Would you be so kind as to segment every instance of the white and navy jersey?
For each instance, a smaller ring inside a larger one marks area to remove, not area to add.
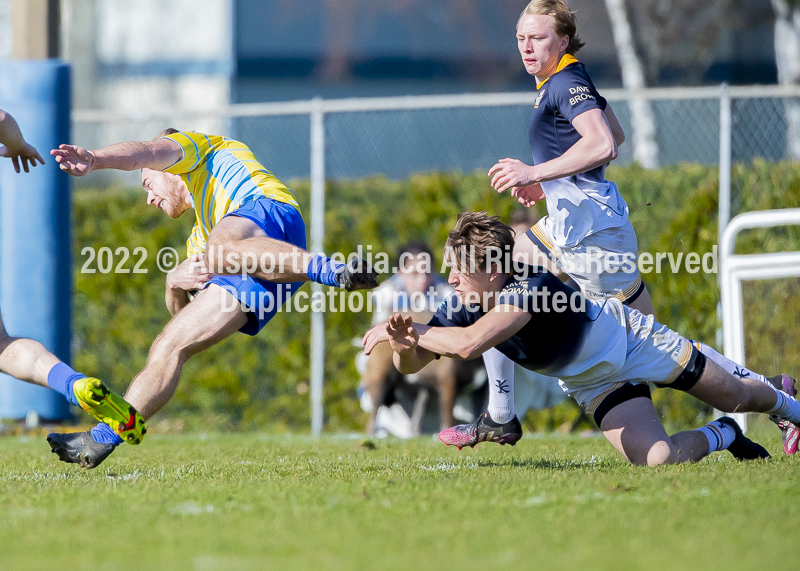
[[[562,57],[556,72],[549,78],[537,86],[539,92],[532,112],[529,137],[534,164],[540,164],[561,156],[575,144],[581,137],[571,123],[578,115],[593,109],[605,110],[607,102],[597,91],[587,73],[583,64],[567,53]],[[624,224],[628,217],[628,207],[618,191],[615,184],[605,179],[605,164],[583,173],[551,181],[540,183],[546,195],[548,214],[546,222],[549,231],[559,247],[571,247],[578,243],[586,236],[602,229],[618,227]]]
[[[523,274],[513,275],[500,293],[497,306],[510,305],[527,310],[532,317],[528,323],[514,335],[496,346],[499,351],[515,362],[526,368],[544,373],[564,370],[580,351],[588,331],[599,311],[599,305],[585,299],[581,293],[565,285],[551,273],[541,267],[527,266]],[[460,299],[455,292],[448,297],[428,324],[439,327],[468,327],[485,315],[479,306],[466,306],[460,303]]]

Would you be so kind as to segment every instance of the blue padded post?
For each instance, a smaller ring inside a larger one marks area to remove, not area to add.
[[[59,144],[70,141],[70,67],[60,60],[0,61],[0,107],[15,117],[26,140],[36,148],[46,161],[46,165],[36,167],[29,173],[16,174],[9,159],[0,159],[0,310],[7,331],[14,336],[31,338],[42,343],[60,359],[69,363],[70,356],[72,285],[70,180],[48,153]],[[70,415],[68,402],[55,391],[19,381],[0,373],[0,418],[22,419],[33,410],[43,419],[60,421]]]

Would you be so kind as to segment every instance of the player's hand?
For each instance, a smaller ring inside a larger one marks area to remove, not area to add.
[[[23,147],[19,149],[12,149],[7,146],[0,146],[0,157],[11,158],[15,173],[20,173],[20,163],[25,173],[29,173],[31,167],[37,166],[37,161],[44,165],[45,161],[34,147],[29,144],[25,143]]]
[[[498,192],[503,192],[511,188],[529,185],[534,182],[533,173],[533,167],[522,162],[516,159],[504,158],[494,165],[489,171],[488,176],[492,177],[491,182],[491,186]]]
[[[362,345],[364,348],[365,355],[370,355],[373,349],[380,343],[389,341],[389,335],[387,331],[387,323],[379,323],[366,332],[362,340]]]
[[[188,291],[201,290],[213,275],[207,270],[203,260],[203,254],[194,254],[175,268],[167,273],[166,283],[168,288]]]
[[[545,200],[545,195],[540,183],[532,183],[532,184],[521,186],[516,186],[511,189],[511,195],[517,198],[518,202],[529,208],[539,201]]]
[[[414,349],[418,346],[419,336],[414,327],[412,316],[405,317],[398,313],[390,317],[386,327],[386,330],[389,336],[389,341],[393,350],[398,353]]]
[[[60,144],[58,149],[51,150],[50,154],[55,157],[60,169],[73,176],[84,176],[93,170],[96,158],[93,152],[75,145]]]

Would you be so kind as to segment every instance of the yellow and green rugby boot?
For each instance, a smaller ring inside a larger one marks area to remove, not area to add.
[[[146,432],[145,421],[132,405],[110,389],[99,379],[91,377],[85,377],[75,381],[73,387],[74,394],[80,406],[99,421],[105,423],[127,443],[135,445],[140,444]]]

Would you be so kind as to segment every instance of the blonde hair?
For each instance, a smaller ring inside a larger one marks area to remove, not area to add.
[[[555,21],[555,32],[560,36],[568,35],[570,39],[566,52],[574,56],[585,44],[577,34],[577,21],[574,13],[569,8],[565,0],[531,0],[520,16],[520,20],[527,15],[545,15],[553,17]]]

